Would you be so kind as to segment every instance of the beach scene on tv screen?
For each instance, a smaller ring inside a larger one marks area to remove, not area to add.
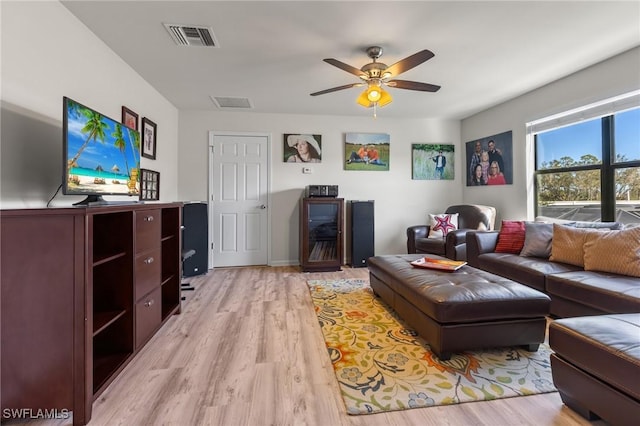
[[[134,195],[139,195],[140,139],[138,132],[73,101],[69,100],[67,106],[67,192],[81,194],[111,194]]]

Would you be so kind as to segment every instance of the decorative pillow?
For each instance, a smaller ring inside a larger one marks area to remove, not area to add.
[[[525,222],[525,234],[524,245],[520,254],[522,256],[543,258],[548,259],[551,254],[551,248],[553,233],[553,224],[549,223],[533,222]]]
[[[523,248],[525,237],[525,221],[511,221],[503,220],[501,226],[496,247],[495,252],[500,253],[506,253],[519,254]]]
[[[631,229],[607,231],[602,231],[595,233],[590,233],[586,235],[584,246],[584,270],[608,272],[629,276],[640,277],[640,228],[631,228]]]
[[[576,228],[572,226],[553,224],[553,235],[550,260],[552,261],[570,264],[577,266],[584,267],[584,250],[585,236],[589,233],[595,233],[606,232],[587,228]]]
[[[429,214],[430,223],[430,228],[428,238],[438,238],[442,239],[451,231],[458,229],[458,213],[454,213],[450,214]]]

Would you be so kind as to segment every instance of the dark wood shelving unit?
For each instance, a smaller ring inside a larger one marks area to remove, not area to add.
[[[341,270],[343,255],[343,218],[344,202],[343,198],[319,197],[301,198],[300,209],[300,264],[304,272],[331,271]]]
[[[156,204],[40,209],[2,210],[0,218],[3,262],[1,273],[1,319],[2,347],[1,402],[3,408],[66,409],[73,411],[74,425],[86,424],[91,418],[92,403],[106,388],[170,316],[180,312],[181,242],[182,203],[158,203]]]

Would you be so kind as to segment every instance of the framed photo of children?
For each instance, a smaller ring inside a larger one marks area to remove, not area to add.
[[[156,159],[157,131],[157,125],[152,121],[145,117],[142,117],[142,156],[146,158],[152,159]]]
[[[146,169],[140,169],[141,174],[140,181],[140,200],[159,200],[160,180],[160,173],[158,172]]]
[[[411,144],[412,154],[412,180],[454,180],[455,163],[454,144]]]
[[[513,164],[512,131],[508,131],[502,133],[466,142],[466,154],[467,186],[502,185],[513,184]]]
[[[354,170],[385,171],[389,171],[390,147],[390,135],[381,133],[345,133],[345,170]]]
[[[283,150],[284,154],[283,161],[290,163],[320,163],[322,157],[321,142],[322,136],[313,134],[284,134]]]

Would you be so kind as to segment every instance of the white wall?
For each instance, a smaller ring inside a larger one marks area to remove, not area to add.
[[[428,213],[442,212],[448,205],[461,203],[462,191],[459,121],[385,119],[381,108],[376,119],[363,110],[363,117],[318,116],[235,112],[180,111],[179,193],[184,200],[206,200],[208,172],[208,131],[262,132],[270,134],[272,138],[270,188],[272,194],[270,208],[272,238],[270,264],[275,265],[298,264],[298,203],[305,187],[311,184],[339,184],[339,196],[347,200],[375,200],[375,254],[406,253],[406,228],[411,225],[424,224]],[[390,171],[345,171],[344,135],[348,132],[379,133],[390,133]],[[450,143],[456,145],[455,157],[455,179],[447,181],[412,180],[411,163],[411,143]],[[313,174],[302,174],[302,164],[283,163],[283,133],[309,133],[322,135],[322,163],[311,165]]]
[[[626,52],[519,97],[462,120],[462,139],[463,143],[509,130],[513,130],[513,185],[494,187],[464,187],[463,196],[465,203],[484,203],[496,206],[498,213],[498,226],[501,219],[514,220],[533,219],[533,197],[528,197],[533,185],[533,161],[527,162],[527,151],[534,152],[526,143],[526,123],[547,116],[635,90],[640,89],[640,48],[635,48]]]
[[[161,201],[174,201],[178,199],[176,162],[178,147],[178,113],[176,109],[58,2],[13,2],[1,1],[1,138],[0,203],[2,208],[43,207],[62,182],[62,98],[67,96],[117,120],[121,119],[121,107],[125,105],[142,116],[147,116],[158,125],[157,160],[142,159],[141,167],[159,171],[161,175]],[[84,197],[59,195],[53,201],[52,206],[68,206]],[[116,200],[128,197],[105,197]]]

